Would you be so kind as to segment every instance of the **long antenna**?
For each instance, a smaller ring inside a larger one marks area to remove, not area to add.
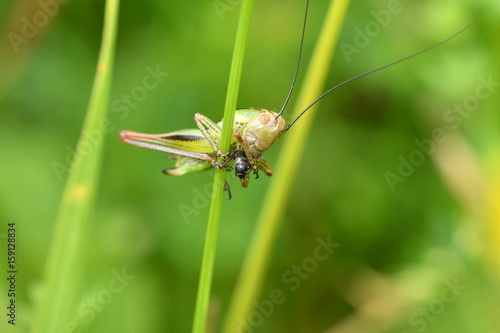
[[[394,65],[407,60],[430,50],[448,41],[462,32],[470,26],[474,22],[473,20],[459,30],[448,37],[439,42],[432,45],[422,50],[408,56],[395,61],[388,64],[358,75],[347,80],[329,89],[316,99],[308,106],[287,126],[286,130],[290,129],[293,124],[308,110],[323,98],[338,88],[350,82],[358,79],[373,73]]]
[[[297,63],[294,76],[293,79],[288,95],[280,111],[276,117],[277,118],[283,113],[291,97],[297,78],[299,71],[301,60],[303,45],[306,27],[306,26],[308,11],[309,0],[307,0],[306,3],[306,7],[305,11],[303,24],[301,38]]]

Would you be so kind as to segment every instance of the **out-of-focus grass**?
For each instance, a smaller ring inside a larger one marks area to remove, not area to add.
[[[241,320],[250,316],[255,305],[253,301],[259,297],[262,282],[265,278],[269,260],[279,227],[282,221],[290,194],[290,189],[297,171],[297,166],[310,130],[315,109],[314,107],[307,113],[286,137],[282,152],[276,168],[280,171],[271,182],[271,186],[265,198],[256,226],[256,230],[252,238],[230,305],[223,329],[224,332],[234,332],[242,328]],[[314,100],[324,92],[323,88],[343,22],[347,12],[349,1],[331,1],[321,32],[316,44],[311,63],[307,68],[307,72],[303,87],[300,91],[294,114],[295,118]]]
[[[494,193],[495,153],[499,136],[497,86],[455,129],[442,118],[446,111],[475,93],[480,76],[498,81],[498,4],[494,1],[437,1],[401,2],[401,10],[349,59],[340,49],[327,81],[331,85],[404,56],[440,40],[474,18],[475,24],[460,36],[432,52],[406,63],[343,87],[321,103],[291,194],[291,198],[258,303],[267,299],[275,288],[283,291],[286,299],[254,332],[279,331],[312,332],[328,331],[353,332],[369,319],[363,332],[413,332],[422,327],[409,320],[422,308],[435,307],[447,280],[456,278],[468,287],[438,315],[426,322],[425,332],[494,332],[498,324],[495,311],[498,307],[498,277],[494,272],[494,244],[498,244],[495,215],[486,223],[483,213],[496,206],[495,196],[490,194],[476,214],[470,214],[434,159],[446,155],[427,156],[392,192],[384,177],[386,170],[397,174],[401,156],[405,160],[436,127],[443,128],[450,137],[446,150],[453,156],[460,157],[451,139],[458,135],[468,148],[490,193]],[[161,153],[126,146],[117,139],[121,129],[160,133],[194,126],[193,115],[198,111],[217,121],[223,107],[238,8],[218,15],[212,3],[156,2],[122,4],[115,73],[109,113],[113,128],[107,139],[99,198],[92,228],[93,244],[85,249],[90,268],[81,276],[88,284],[83,293],[83,302],[104,294],[116,271],[135,277],[88,318],[89,331],[156,332],[156,327],[175,332],[190,330],[197,285],[212,178],[210,172],[175,178],[162,175],[161,170],[172,165]],[[33,39],[19,49],[24,62],[2,61],[3,68],[18,76],[2,75],[9,88],[0,102],[0,171],[4,177],[0,185],[0,223],[15,220],[19,227],[19,258],[23,258],[18,301],[24,312],[18,328],[31,326],[33,310],[39,301],[39,287],[66,174],[60,180],[51,163],[64,163],[76,145],[91,88],[101,32],[102,3],[97,1],[69,2],[52,18],[35,44]],[[303,7],[301,2],[275,0],[255,4],[238,106],[280,109],[293,73]],[[210,323],[218,324],[226,310],[269,180],[262,176],[243,189],[231,178],[233,199],[223,205],[212,295]],[[329,236],[341,246],[294,290],[281,277],[313,254],[319,237]],[[376,20],[373,15],[389,8],[387,2],[352,2],[339,42],[353,45],[358,31]],[[307,64],[327,5],[326,1],[312,1],[303,62]],[[158,70],[169,75],[145,81],[156,86],[140,96],[146,76]],[[463,180],[473,179],[458,157],[452,168]],[[281,142],[265,154],[277,174],[276,158]],[[2,4],[2,23],[15,20],[7,4]],[[12,52],[9,43],[0,52]],[[5,304],[5,293],[0,293],[0,303]],[[0,290],[6,290],[5,281],[0,281]]]
[[[74,313],[79,306],[82,290],[87,287],[82,282],[82,277],[88,258],[83,254],[87,251],[83,248],[88,246],[88,230],[91,223],[91,217],[94,210],[104,148],[104,136],[107,132],[109,121],[106,117],[108,107],[115,48],[115,42],[117,33],[119,0],[108,0],[106,4],[106,8],[101,47],[92,92],[81,135],[77,145],[78,154],[73,155],[69,168],[60,164],[54,164],[55,170],[68,170],[68,176],[59,208],[50,250],[48,254],[44,288],[42,301],[35,307],[36,315],[31,332],[57,332],[68,328],[81,330],[81,319],[76,319]]]

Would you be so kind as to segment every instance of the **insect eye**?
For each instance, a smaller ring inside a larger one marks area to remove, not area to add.
[[[260,120],[261,124],[265,124],[264,125],[268,123],[270,119],[270,116],[267,114],[262,114],[259,118],[259,122]]]

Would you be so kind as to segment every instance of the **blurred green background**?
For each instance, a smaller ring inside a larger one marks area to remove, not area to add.
[[[326,89],[346,79],[418,51],[450,35],[472,19],[476,22],[458,37],[424,55],[342,87],[320,103],[314,127],[293,190],[263,289],[243,332],[498,332],[500,256],[499,103],[500,7],[497,1],[432,1],[360,1],[351,3]],[[114,74],[109,115],[113,130],[105,135],[106,149],[85,269],[86,289],[81,291],[84,313],[85,332],[187,332],[191,329],[208,209],[213,171],[179,177],[167,177],[160,172],[174,164],[161,153],[121,144],[118,134],[121,129],[157,133],[195,127],[193,117],[196,111],[218,121],[222,114],[239,8],[238,2],[220,0],[227,10],[217,10],[212,2],[123,1],[121,5]],[[9,327],[2,312],[1,332],[28,332],[44,286],[43,273],[66,174],[65,170],[79,136],[93,82],[102,29],[103,1],[72,1],[60,5],[57,13],[22,42],[13,46],[11,31],[20,35],[25,21],[44,9],[39,1],[2,1],[0,8],[2,26],[0,94],[0,174],[0,243],[4,244],[7,223],[14,220],[18,226],[19,293],[18,326]],[[305,1],[272,0],[255,2],[238,106],[280,110],[293,76]],[[214,277],[209,332],[219,331],[269,180],[263,175],[245,190],[231,177],[233,200],[224,202]],[[327,1],[311,1],[303,61],[307,64],[327,7]],[[326,259],[310,266],[320,237],[341,245]],[[282,291],[285,300],[268,313],[261,309],[275,289]],[[416,142],[429,142],[437,128],[446,136],[427,155]],[[152,69],[167,73],[153,89],[144,89],[144,80]],[[123,272],[132,277],[119,292],[110,292],[110,282]],[[0,304],[7,304],[7,281],[0,279]],[[280,141],[265,155],[272,166],[280,149]],[[377,22],[376,17],[393,7],[399,9],[386,20]],[[341,50],[351,46],[358,50],[349,56]],[[302,265],[307,274],[289,272]],[[0,255],[2,271],[6,261],[4,249]]]

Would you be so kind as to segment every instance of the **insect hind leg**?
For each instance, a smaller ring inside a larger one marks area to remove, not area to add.
[[[273,171],[270,165],[264,158],[259,158],[261,159],[255,160],[255,162],[256,166],[261,170],[268,176],[272,176],[273,175]]]

